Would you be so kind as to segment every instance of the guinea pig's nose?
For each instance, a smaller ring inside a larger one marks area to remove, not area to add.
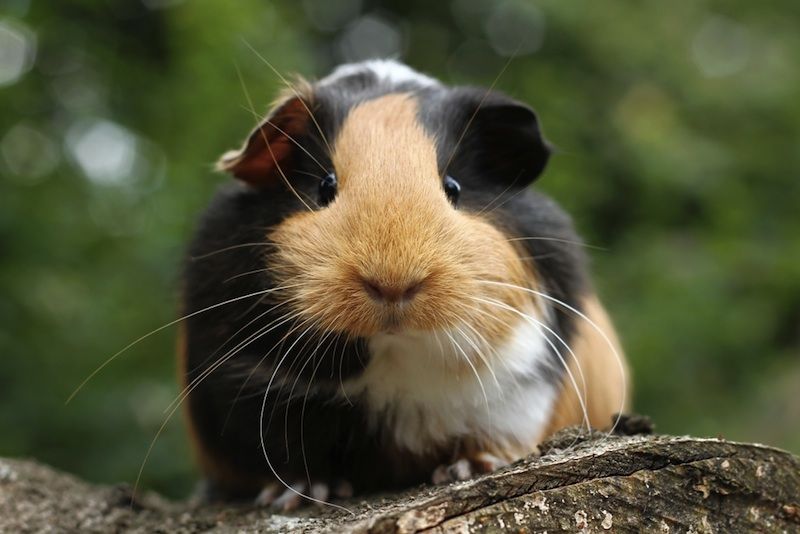
[[[408,284],[395,284],[378,282],[374,280],[362,279],[362,284],[366,292],[373,300],[388,303],[397,303],[410,301],[420,290],[422,286],[422,280]]]

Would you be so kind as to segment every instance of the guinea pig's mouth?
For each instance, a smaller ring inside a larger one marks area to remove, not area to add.
[[[393,334],[397,334],[403,332],[402,323],[399,318],[394,315],[391,315],[384,320],[379,331],[380,333]]]
[[[387,306],[382,310],[378,319],[378,333],[389,334],[399,334],[411,327],[408,324],[409,313],[404,304]]]
[[[418,304],[402,303],[394,304],[374,304],[369,313],[372,317],[371,324],[362,334],[371,335],[404,335],[411,331],[435,330],[437,325],[429,324],[425,307]]]

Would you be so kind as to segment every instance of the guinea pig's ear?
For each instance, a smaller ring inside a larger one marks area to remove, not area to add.
[[[239,179],[255,187],[267,186],[278,182],[281,178],[280,171],[286,172],[287,165],[293,152],[294,144],[293,139],[305,132],[309,118],[308,106],[297,96],[293,96],[278,104],[262,123],[253,130],[241,149],[230,151],[224,154],[217,164],[217,169],[229,172]]]
[[[466,112],[474,118],[466,130],[464,142],[476,153],[472,160],[483,174],[491,178],[521,185],[529,184],[536,180],[545,168],[551,152],[549,145],[542,135],[536,113],[528,106],[498,92],[487,93],[475,91],[467,99]]]

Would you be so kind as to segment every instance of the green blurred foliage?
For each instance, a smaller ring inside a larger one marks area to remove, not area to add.
[[[596,283],[619,328],[633,367],[636,410],[653,415],[660,430],[765,442],[800,452],[800,71],[800,8],[790,0],[757,5],[744,0],[681,2],[448,1],[396,0],[184,2],[177,0],[5,0],[0,27],[0,455],[33,456],[97,481],[133,481],[165,416],[164,410],[177,393],[173,360],[174,328],[155,334],[107,366],[66,406],[68,394],[105,360],[133,340],[176,317],[181,255],[195,218],[223,177],[210,171],[216,156],[237,144],[254,123],[245,89],[261,114],[282,84],[253,50],[263,55],[280,71],[321,77],[337,62],[391,53],[445,81],[497,87],[533,105],[558,152],[540,184],[571,212],[592,250]],[[143,484],[175,496],[187,492],[194,475],[182,425],[177,416],[167,424],[143,470]]]

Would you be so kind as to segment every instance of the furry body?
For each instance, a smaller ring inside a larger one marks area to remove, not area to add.
[[[584,421],[578,397],[585,398],[591,425],[608,427],[624,396],[624,364],[615,360],[613,331],[592,291],[579,241],[567,216],[553,202],[528,187],[544,168],[549,154],[532,111],[502,95],[469,88],[450,88],[395,62],[373,61],[341,67],[327,78],[286,95],[240,151],[226,155],[220,165],[240,180],[221,189],[202,218],[185,269],[183,308],[187,314],[239,296],[265,292],[189,318],[179,351],[183,382],[192,387],[187,412],[202,467],[216,489],[225,497],[250,497],[272,481],[349,481],[357,491],[385,490],[427,481],[436,467],[463,458],[479,466],[486,457],[495,466],[531,453],[542,438],[563,426]],[[320,178],[334,172],[339,184],[335,199],[327,206],[318,201]],[[444,174],[454,177],[462,188],[456,204],[441,189]],[[557,300],[602,324],[603,336]]]

